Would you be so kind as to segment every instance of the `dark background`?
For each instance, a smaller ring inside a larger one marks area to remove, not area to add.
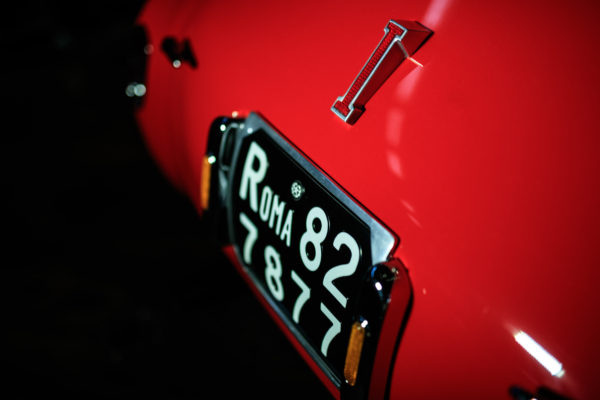
[[[148,154],[133,117],[134,104],[124,93],[139,66],[140,43],[135,40],[134,20],[144,2],[136,1],[71,2],[25,1],[2,9],[2,46],[4,114],[2,155],[5,206],[3,215],[4,239],[2,330],[6,336],[2,361],[9,371],[2,391],[11,399],[56,395],[65,398],[230,398],[242,391],[248,397],[271,398],[330,398],[326,390],[292,348],[209,237],[209,233],[188,200],[168,183]]]

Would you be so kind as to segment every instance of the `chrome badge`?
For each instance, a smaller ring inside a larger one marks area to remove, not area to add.
[[[387,79],[405,59],[409,59],[425,42],[431,36],[433,32],[418,22],[414,21],[390,20],[384,29],[384,36],[344,96],[338,98],[330,109],[345,122],[352,125],[356,122],[365,110],[365,105]]]

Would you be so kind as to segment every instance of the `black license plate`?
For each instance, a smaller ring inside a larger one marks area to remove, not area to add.
[[[394,235],[339,187],[306,157],[258,115],[253,113],[240,125],[235,142],[226,202],[230,236],[239,260],[259,290],[308,353],[339,388],[343,376],[344,364],[352,321],[352,308],[360,283],[371,266],[386,260],[396,243]]]

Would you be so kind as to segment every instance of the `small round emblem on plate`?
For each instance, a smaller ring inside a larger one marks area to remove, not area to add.
[[[293,197],[295,200],[299,200],[303,195],[305,191],[304,187],[300,181],[297,180],[292,183],[291,188],[291,193]]]

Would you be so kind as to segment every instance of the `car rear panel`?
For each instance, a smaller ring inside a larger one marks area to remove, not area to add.
[[[395,254],[408,269],[413,291],[412,309],[393,362],[388,391],[391,398],[509,398],[509,387],[515,385],[533,393],[542,386],[572,398],[592,398],[597,391],[595,360],[599,357],[598,283],[600,213],[598,209],[600,71],[598,7],[591,2],[492,2],[437,0],[429,1],[226,2],[150,1],[138,21],[146,30],[153,50],[149,56],[146,98],[137,115],[148,145],[167,176],[200,207],[201,168],[210,125],[217,116],[258,112],[401,238]],[[347,125],[330,110],[335,100],[344,94],[384,35],[383,28],[390,19],[417,20],[435,33],[413,56],[423,67],[406,60],[373,96],[356,125]],[[166,37],[190,42],[198,66],[183,62],[178,69],[160,48]],[[561,363],[562,371],[553,375],[516,340],[523,331]]]

